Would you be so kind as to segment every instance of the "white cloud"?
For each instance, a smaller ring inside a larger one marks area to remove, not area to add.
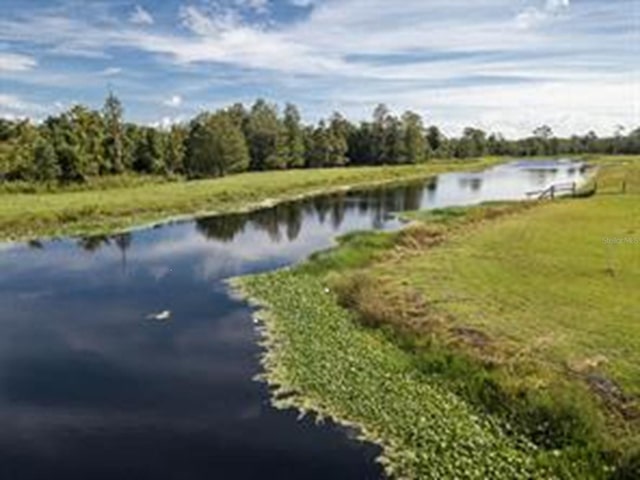
[[[247,8],[255,12],[260,13],[266,13],[269,8],[269,0],[234,0],[235,5],[242,8]]]
[[[418,89],[405,91],[397,90],[392,93],[360,92],[356,89],[345,89],[326,101],[340,105],[349,105],[346,110],[354,113],[370,107],[380,96],[385,95],[389,103],[397,109],[413,109],[425,114],[428,122],[433,121],[444,126],[448,134],[459,134],[464,126],[476,126],[492,132],[501,132],[511,138],[529,134],[533,129],[541,124],[549,124],[557,134],[566,136],[577,133],[585,133],[592,129],[604,135],[611,135],[619,122],[632,125],[640,108],[638,101],[638,85],[632,78],[624,79],[609,76],[602,78],[594,78],[577,83],[569,80],[551,81],[522,85],[471,86],[464,88],[447,87]]]
[[[164,105],[173,108],[177,108],[181,106],[183,102],[183,98],[179,95],[174,95],[169,98],[163,102]]]
[[[16,95],[6,94],[0,93],[0,117],[12,119],[23,118],[35,118],[45,113],[48,109],[41,105],[27,101]]]
[[[546,2],[545,6],[546,10],[552,12],[556,12],[561,10],[570,6],[570,0],[546,0]]]
[[[165,130],[169,130],[173,125],[180,124],[185,122],[185,118],[182,114],[174,117],[166,116],[162,117],[159,121],[151,122],[149,126],[160,129]]]
[[[4,94],[0,94],[0,108],[11,110],[26,110],[29,105],[18,97],[19,96]]]
[[[107,77],[119,75],[121,72],[122,74],[122,68],[116,67],[108,67],[98,73],[99,76]]]
[[[568,10],[570,6],[570,0],[546,0],[545,4],[541,7],[528,7],[516,16],[516,25],[522,29],[526,29],[533,28],[550,20],[560,15]]]
[[[278,101],[294,100],[315,117],[329,114],[332,108],[344,110],[355,119],[366,117],[375,103],[385,102],[395,109],[410,108],[431,114],[432,121],[445,123],[456,129],[468,124],[483,123],[497,129],[529,133],[528,118],[535,114],[562,123],[556,130],[580,129],[589,121],[609,134],[609,123],[637,123],[638,101],[638,64],[634,32],[634,0],[612,2],[571,2],[564,0],[488,0],[481,2],[466,0],[406,0],[401,3],[384,0],[287,0],[295,5],[313,5],[306,17],[291,23],[248,22],[245,9],[268,8],[268,1],[226,0],[213,7],[211,3],[183,6],[180,10],[180,30],[173,32],[112,25],[71,17],[35,15],[27,21],[0,20],[0,40],[28,42],[48,48],[108,55],[112,48],[126,47],[171,62],[173,67],[206,74],[208,66],[215,64],[215,72],[228,72],[231,65],[237,74],[271,90]],[[202,102],[209,105],[226,100],[213,96],[210,87],[201,86]],[[195,97],[191,79],[172,88]],[[553,103],[540,98],[536,92],[548,92]],[[612,85],[629,94],[624,99]],[[229,103],[241,94],[232,90]]]
[[[195,34],[201,36],[217,36],[227,31],[234,30],[241,27],[241,20],[239,14],[233,10],[228,10],[218,11],[214,14],[209,14],[194,6],[180,7],[179,15],[183,26]]]
[[[152,15],[140,5],[136,5],[133,11],[129,17],[129,21],[134,24],[141,25],[151,25],[154,23],[154,19]]]
[[[0,71],[17,72],[29,71],[36,67],[37,63],[35,59],[32,57],[24,55],[0,52]]]
[[[309,7],[315,4],[317,0],[289,0],[289,3],[295,6],[302,7]]]

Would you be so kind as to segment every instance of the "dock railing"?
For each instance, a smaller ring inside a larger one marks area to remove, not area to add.
[[[577,182],[569,182],[565,183],[560,183],[554,184],[543,190],[529,192],[526,194],[530,197],[536,196],[538,200],[542,200],[548,198],[553,200],[558,196],[564,196],[569,194],[573,197],[577,196],[578,190],[578,186]]]

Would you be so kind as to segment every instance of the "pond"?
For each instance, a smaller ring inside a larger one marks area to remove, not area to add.
[[[0,479],[110,479],[317,478],[379,478],[383,473],[374,461],[379,448],[355,441],[355,433],[330,423],[316,425],[312,418],[299,419],[295,411],[277,411],[270,406],[268,387],[253,379],[260,371],[258,337],[252,321],[252,308],[229,295],[226,278],[274,269],[301,261],[315,251],[331,246],[336,236],[355,230],[400,228],[392,212],[526,198],[528,192],[542,189],[554,183],[580,181],[584,174],[581,165],[562,162],[535,164],[506,164],[480,173],[448,173],[430,181],[317,197],[251,213],[207,218],[113,236],[0,245]]]

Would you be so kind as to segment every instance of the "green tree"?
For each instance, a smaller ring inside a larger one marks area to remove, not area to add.
[[[265,159],[264,168],[269,170],[278,169],[287,169],[290,158],[290,151],[288,142],[286,128],[282,125],[278,125],[278,130],[275,139],[275,148],[271,154]]]
[[[383,157],[384,161],[381,163],[396,164],[406,163],[405,148],[402,122],[395,115],[389,115],[387,119],[385,130],[385,140]]]
[[[456,156],[460,158],[480,157],[486,155],[487,147],[486,136],[485,132],[476,128],[468,127],[464,129],[462,138],[458,142],[456,152]]]
[[[403,124],[404,157],[407,163],[422,163],[427,157],[427,150],[428,146],[426,141],[424,127],[422,119],[418,114],[410,111],[404,113],[402,120]]]
[[[547,125],[543,125],[539,127],[538,127],[533,131],[533,135],[538,138],[545,140],[549,140],[553,135],[553,130]]]
[[[234,124],[242,130],[246,136],[249,119],[249,113],[245,107],[242,103],[236,103],[227,109],[227,111]]]
[[[375,158],[373,134],[373,128],[371,123],[367,122],[363,122],[357,127],[352,128],[348,138],[348,156],[352,163],[362,165],[370,165],[375,164]]]
[[[136,153],[140,139],[144,134],[144,128],[131,123],[123,124],[123,165],[125,170],[132,170],[134,162],[136,157]]]
[[[499,156],[508,155],[510,152],[509,145],[507,141],[502,134],[498,133],[492,133],[487,140],[487,149],[489,154]]]
[[[99,174],[98,165],[92,164],[91,159],[87,156],[83,147],[85,135],[75,118],[74,114],[71,110],[56,117],[48,117],[45,121],[43,129],[45,134],[49,139],[54,147],[61,171],[61,175],[60,179],[65,182],[82,182],[87,180],[90,176]]]
[[[85,174],[84,160],[76,147],[65,142],[61,142],[56,149],[56,154],[60,167],[61,173],[60,177],[63,182],[84,182],[87,178]]]
[[[79,105],[75,105],[69,111],[64,114],[68,122],[68,127],[71,130],[66,139],[67,143],[76,146],[79,153],[85,160],[86,175],[90,176],[109,173],[109,165],[105,162],[103,145],[104,141],[104,124],[102,118],[98,112],[90,110],[83,106]]]
[[[383,164],[388,162],[388,149],[389,143],[387,137],[391,114],[387,106],[383,104],[379,104],[375,109],[373,115],[373,119],[370,137],[371,143],[371,150],[373,163],[378,164]]]
[[[138,136],[135,152],[133,167],[135,171],[143,173],[162,173],[164,169],[163,141],[162,134],[156,128],[148,127],[143,130],[142,135]]]
[[[404,162],[405,148],[403,134],[403,126],[401,121],[389,111],[386,105],[380,103],[374,111],[371,132],[371,146],[373,161],[376,164],[391,164]]]
[[[334,113],[331,118],[327,132],[326,131],[327,137],[329,152],[326,166],[345,166],[349,161],[347,156],[348,150],[348,144],[347,140],[348,134],[348,122],[338,113]]]
[[[185,147],[185,143],[188,133],[186,129],[181,125],[172,125],[170,130],[166,136],[166,161],[166,166],[169,172],[181,174],[184,173]]]
[[[0,142],[4,142],[12,139],[14,135],[15,131],[15,123],[9,119],[0,118]]]
[[[256,101],[251,110],[247,123],[246,135],[251,159],[251,168],[254,170],[262,170],[270,168],[279,168],[282,163],[286,162],[286,158],[280,158],[285,148],[284,143],[282,140],[283,130],[281,127],[276,106],[268,103],[262,99]]]
[[[215,114],[200,114],[192,123],[186,145],[186,152],[185,165],[187,174],[192,178],[213,177],[223,176],[229,173],[234,173],[245,171],[248,167],[250,162],[249,153],[244,135],[228,112],[219,112]]]
[[[331,165],[331,152],[332,148],[330,134],[324,121],[320,121],[317,127],[314,129],[310,139],[310,147],[308,150],[308,156],[307,165],[311,168],[321,168]]]
[[[299,111],[295,105],[288,103],[285,108],[283,124],[284,122],[284,143],[286,147],[286,166],[289,168],[296,168],[303,167],[305,163],[305,146]]]
[[[124,142],[123,125],[122,121],[123,117],[123,108],[119,99],[111,91],[104,102],[103,115],[105,126],[104,148],[106,161],[108,162],[108,170],[112,173],[121,173],[124,169]]]
[[[9,180],[31,180],[34,176],[34,147],[38,137],[38,130],[27,120],[19,122],[15,127],[14,138],[13,144],[6,159],[0,167],[0,175]]]
[[[437,158],[448,158],[452,156],[454,152],[452,150],[452,145],[444,134],[440,130],[437,126],[431,126],[427,128],[426,137],[428,145],[428,152],[431,152],[431,155]]]
[[[60,178],[62,172],[58,162],[55,150],[49,141],[44,138],[40,137],[35,144],[34,155],[34,169],[33,178],[38,181],[43,182],[51,182]]]
[[[551,128],[547,125],[543,125],[533,130],[533,137],[534,141],[531,142],[530,150],[532,155],[542,155],[551,153],[551,140],[553,136],[553,132]]]

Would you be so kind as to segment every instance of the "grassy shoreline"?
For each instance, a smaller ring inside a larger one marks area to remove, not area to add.
[[[640,163],[604,168],[598,179],[600,194],[588,200],[566,200],[538,205],[511,204],[413,214],[414,225],[399,233],[357,233],[341,239],[338,248],[314,255],[307,263],[279,272],[236,280],[234,284],[260,308],[266,340],[266,380],[276,387],[276,405],[315,411],[363,428],[363,437],[383,445],[386,471],[400,478],[589,478],[635,478],[640,472],[640,427],[637,414],[639,384],[635,383],[633,323],[621,321],[633,311],[633,254],[614,259],[615,288],[600,296],[579,290],[586,275],[596,276],[596,284],[612,282],[597,275],[600,257],[588,243],[578,244],[581,235],[630,235],[639,226],[629,222],[640,205]],[[519,222],[536,222],[538,234],[516,235],[521,252],[513,265],[513,272],[522,271],[522,263],[532,251],[544,253],[551,264],[536,257],[530,277],[535,280],[538,268],[547,285],[524,282],[530,293],[517,292],[517,281],[508,276],[510,261],[496,254],[515,246],[510,231],[518,231]],[[500,266],[489,280],[478,271],[488,257],[477,249],[489,240]],[[550,336],[558,332],[557,346],[537,343],[535,313],[551,316],[541,326]],[[620,306],[600,328],[596,322],[585,328],[579,319],[590,312],[601,316],[611,302]],[[497,295],[504,305],[479,318],[478,308]],[[473,447],[471,455],[466,449],[470,430],[491,448]],[[530,299],[538,294],[560,310],[560,318]],[[578,234],[566,233],[567,243],[558,232],[570,220],[579,224]],[[462,247],[469,249],[462,265],[451,256]],[[571,260],[579,247],[584,247],[581,267]],[[464,407],[453,414],[441,405],[450,403]],[[627,195],[619,195],[621,178],[627,179]],[[445,298],[453,292],[466,300],[458,302]],[[517,471],[502,470],[508,462],[519,466]],[[610,325],[612,342],[607,341],[606,326]],[[520,305],[527,305],[532,313],[526,316]],[[486,455],[495,470],[487,470]],[[520,320],[526,328],[518,335]],[[419,412],[427,412],[425,424]]]
[[[310,170],[298,170],[246,173],[218,179],[184,182],[139,181],[132,186],[101,187],[95,190],[26,193],[0,192],[0,240],[11,241],[60,236],[102,234],[136,228],[144,228],[154,224],[224,213],[250,211],[285,201],[336,191],[425,178],[452,170],[479,169],[498,163],[500,159],[486,158],[467,162],[436,162],[420,165],[389,167],[362,167]]]
[[[534,465],[530,456],[534,449],[525,439],[508,437],[501,426],[476,412],[452,393],[436,385],[430,385],[416,377],[410,356],[378,333],[369,331],[358,325],[350,312],[339,306],[334,295],[326,291],[324,283],[318,278],[303,272],[286,270],[234,282],[235,289],[253,304],[264,308],[257,316],[262,324],[264,343],[267,352],[263,358],[264,377],[273,389],[274,405],[279,408],[292,408],[329,417],[345,425],[357,427],[361,431],[360,438],[380,444],[384,448],[380,460],[389,475],[400,478],[531,478],[534,473],[544,474],[547,469]]]

